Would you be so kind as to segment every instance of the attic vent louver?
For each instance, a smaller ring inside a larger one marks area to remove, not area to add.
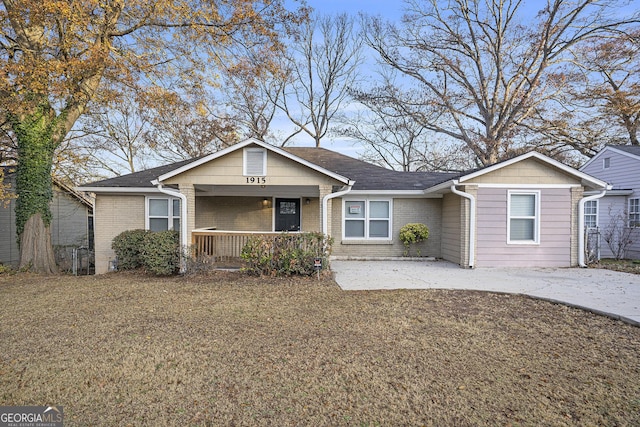
[[[249,176],[266,176],[266,150],[262,148],[248,148],[244,150],[244,175]]]

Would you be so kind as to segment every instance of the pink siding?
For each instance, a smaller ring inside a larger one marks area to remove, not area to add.
[[[476,267],[566,267],[570,266],[571,238],[571,194],[569,189],[542,189],[540,195],[540,243],[535,245],[507,244],[507,223],[508,219],[507,208],[508,188],[479,188],[477,199],[477,224]]]

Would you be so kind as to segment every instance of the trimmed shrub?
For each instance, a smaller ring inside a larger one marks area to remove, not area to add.
[[[172,275],[178,272],[180,265],[180,255],[179,232],[172,230],[157,232],[149,232],[144,236],[140,252],[140,257],[144,268],[148,271],[157,275]]]
[[[410,252],[410,247],[423,241],[427,239],[429,235],[429,230],[427,226],[423,224],[419,223],[410,223],[403,226],[400,230],[399,236],[405,248],[404,256],[408,256]],[[417,255],[420,256],[420,251],[418,247],[417,251]]]
[[[274,236],[264,236],[258,235],[251,237],[242,250],[241,257],[249,265],[243,270],[251,274],[277,276],[304,275],[311,275],[315,273],[314,262],[316,258],[321,258],[323,268],[327,268],[332,241],[321,233],[298,233],[292,234],[285,233]]]
[[[121,233],[113,239],[111,248],[115,251],[118,262],[117,268],[120,270],[130,270],[142,267],[141,251],[143,241],[146,235],[150,233],[149,231],[140,229],[130,230]]]

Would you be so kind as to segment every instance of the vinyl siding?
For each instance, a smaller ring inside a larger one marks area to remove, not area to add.
[[[462,214],[465,204],[464,199],[454,194],[446,194],[443,199],[442,206],[442,248],[441,253],[443,259],[458,264],[463,264],[462,253],[462,244],[463,246],[462,231],[464,228],[464,221],[467,216]]]
[[[75,247],[88,245],[88,207],[60,188],[54,185],[53,199],[50,204],[52,219],[50,227],[53,247]],[[13,199],[6,205],[0,201],[0,249],[0,263],[10,265],[15,268],[19,265],[20,253],[16,235],[15,216],[15,200]],[[15,182],[10,176],[5,183],[14,186]]]
[[[263,184],[268,186],[279,185],[317,185],[321,184],[340,185],[343,184],[323,174],[273,152],[267,151],[267,171],[264,182],[260,181],[252,184],[247,182],[247,177],[243,173],[243,150],[237,150],[223,157],[215,159],[164,181],[165,184],[186,184],[213,185],[234,185],[250,187],[259,186]]]
[[[628,199],[640,198],[640,159],[632,156],[619,153],[607,148],[605,148],[583,167],[582,171],[607,182],[612,185],[614,190],[633,190],[632,194],[625,196],[605,196],[599,200],[598,223],[602,234],[611,227],[612,219],[628,211]],[[632,259],[640,259],[640,229],[634,230],[633,242],[629,247],[625,256]],[[611,258],[613,254],[601,234],[601,258]],[[603,158],[610,158],[610,167],[606,169],[603,166]]]
[[[570,189],[540,189],[540,240],[538,244],[507,244],[507,227],[508,217],[507,206],[508,188],[479,188],[477,200],[477,244],[476,267],[567,267],[571,265],[571,233],[572,209]]]
[[[640,197],[640,159],[621,154],[605,148],[606,149],[601,152],[589,163],[581,170],[586,173],[591,175],[612,185],[614,189],[634,189],[636,194],[634,197]],[[610,157],[610,166],[607,170],[603,168],[603,158]]]

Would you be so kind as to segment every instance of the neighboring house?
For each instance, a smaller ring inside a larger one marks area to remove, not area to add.
[[[603,197],[587,203],[585,207],[585,225],[589,227],[599,227],[601,239],[600,246],[600,255],[603,259],[615,256],[605,240],[606,233],[627,233],[632,241],[624,253],[624,257],[632,259],[640,259],[640,146],[611,145],[606,147],[588,161],[580,170],[608,183],[613,187]]]
[[[95,193],[96,273],[106,273],[115,257],[111,247],[112,238],[128,229],[180,230],[182,242],[212,256],[238,255],[242,245],[251,234],[308,231],[319,231],[334,237],[333,257],[402,257],[404,248],[398,237],[400,228],[407,223],[423,222],[430,228],[430,235],[420,248],[422,254],[448,260],[465,267],[524,266],[575,266],[581,263],[580,203],[584,191],[602,190],[606,183],[535,152],[469,173],[437,173],[392,171],[321,148],[280,148],[251,139],[210,155],[85,185],[79,189]]]
[[[53,179],[53,198],[50,204],[50,208],[52,212],[52,219],[50,227],[52,242],[58,264],[63,270],[72,270],[72,256],[74,248],[83,247],[87,248],[93,244],[93,208],[92,201],[83,194],[66,185],[58,180]],[[0,264],[11,265],[14,269],[18,266],[20,258],[20,250],[17,242],[15,210],[15,198],[11,198],[8,205],[0,201],[0,250]],[[5,174],[4,183],[9,185],[9,193],[15,189],[15,174],[12,167],[4,167]]]

